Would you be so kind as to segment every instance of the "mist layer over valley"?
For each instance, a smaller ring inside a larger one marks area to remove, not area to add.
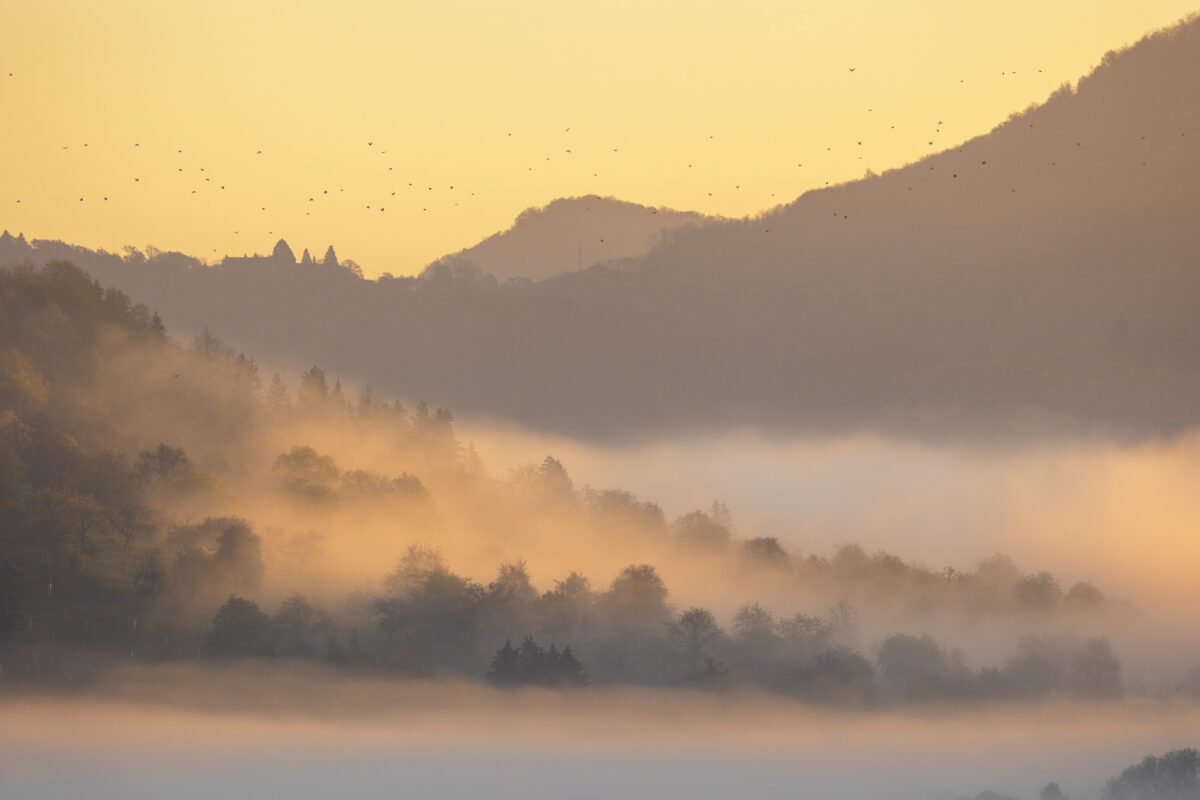
[[[1045,785],[1057,784],[1072,797],[1099,797],[1108,781],[1150,749],[1161,752],[1195,734],[1197,711],[1126,705],[1103,708],[1055,704],[1047,707],[862,715],[823,711],[774,698],[606,689],[574,696],[525,690],[513,694],[460,685],[408,686],[364,680],[330,683],[328,676],[260,674],[249,668],[236,674],[170,671],[149,679],[169,703],[146,703],[147,676],[122,675],[144,699],[134,702],[103,696],[81,701],[25,700],[0,705],[0,761],[7,789],[17,796],[123,798],[182,797],[373,797],[392,792],[425,797],[581,798],[796,797],[914,800],[1037,797]],[[123,734],[98,738],[98,731],[116,729]],[[179,685],[193,687],[181,702]],[[108,688],[118,698],[129,689]],[[247,707],[238,698],[260,698]]]

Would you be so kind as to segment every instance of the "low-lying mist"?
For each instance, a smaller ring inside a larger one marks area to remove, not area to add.
[[[828,554],[852,541],[871,551],[882,549],[934,567],[949,565],[965,570],[994,552],[1007,553],[1021,566],[1051,569],[1065,579],[1092,580],[1119,596],[1156,606],[1156,612],[1189,614],[1200,599],[1200,540],[1193,523],[1200,513],[1200,436],[1194,433],[1160,441],[1120,444],[1107,441],[1029,441],[1006,445],[925,443],[868,436],[783,439],[750,432],[660,440],[620,447],[582,442],[483,421],[459,421],[460,436],[472,442],[486,462],[502,472],[552,454],[570,466],[572,476],[580,485],[619,486],[660,503],[669,518],[718,500],[732,509],[740,536],[772,535],[796,551]]]
[[[235,670],[191,667],[126,667],[82,699],[22,698],[0,702],[0,767],[9,796],[121,798],[182,797],[454,797],[551,798],[825,797],[852,800],[966,800],[980,796],[1034,798],[1051,782],[1079,800],[1099,797],[1106,781],[1149,752],[1168,751],[1192,740],[1200,723],[1200,709],[1133,701],[1111,704],[1069,703],[862,713],[815,709],[772,695],[604,688],[576,694],[539,690],[499,691],[469,683],[417,682],[341,677],[311,670],[245,665]]]

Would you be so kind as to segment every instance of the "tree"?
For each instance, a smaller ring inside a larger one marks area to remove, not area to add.
[[[274,619],[273,624],[277,639],[278,654],[282,656],[307,657],[314,655],[316,651],[312,641],[319,635],[328,634],[332,629],[332,621],[327,613],[310,603],[301,595],[293,594],[284,601]]]
[[[786,690],[818,702],[858,704],[871,698],[875,671],[870,662],[858,652],[848,648],[835,648],[820,655],[807,664],[791,672],[785,679],[781,687]]]
[[[277,457],[272,470],[282,489],[297,496],[312,502],[329,502],[336,498],[336,483],[341,473],[332,457],[321,454],[309,446],[298,446]]]
[[[754,564],[776,568],[786,567],[788,563],[788,555],[776,537],[759,537],[744,541],[740,548],[743,559]]]
[[[0,643],[4,642],[18,633],[25,624],[25,608],[28,601],[24,579],[24,575],[20,569],[0,559]]]
[[[263,565],[260,539],[250,528],[246,521],[235,517],[207,518],[198,524],[176,527],[168,537],[168,543],[175,552],[174,564],[170,574],[171,583],[191,598],[205,589],[244,591],[256,588],[261,580]]]
[[[711,612],[699,607],[692,607],[681,613],[679,617],[668,625],[668,639],[682,661],[687,672],[686,680],[690,682],[704,674],[706,666],[711,660],[714,664],[718,647],[724,635]]]
[[[654,567],[647,564],[627,566],[614,580],[600,602],[607,619],[619,628],[649,630],[661,629],[660,625],[665,622],[669,614],[666,603],[667,589]]]
[[[416,589],[430,573],[446,570],[445,561],[438,550],[419,544],[413,544],[408,547],[406,552],[395,569],[385,577],[384,581],[386,590],[393,595],[400,595]]]
[[[289,265],[294,265],[296,261],[294,254],[290,247],[284,239],[279,239],[272,252],[273,259]]]
[[[433,420],[428,406],[424,400],[419,400],[415,410],[413,418],[413,429],[414,433],[420,436],[429,436],[433,431]]]
[[[0,408],[9,407],[20,413],[29,413],[37,410],[45,405],[49,397],[49,389],[43,377],[19,351],[11,349],[0,354]]]
[[[589,680],[582,663],[577,659],[568,644],[563,650],[558,660],[556,673],[557,681],[560,685],[575,686],[586,686]]]
[[[206,651],[213,655],[235,657],[261,657],[274,655],[274,631],[271,621],[256,604],[236,595],[231,595],[215,616],[213,626],[205,641]]]
[[[976,568],[974,575],[984,586],[993,591],[1000,592],[1009,590],[1022,576],[1010,557],[1002,554],[996,553],[980,562]]]
[[[340,380],[335,380],[334,385],[329,395],[329,404],[333,412],[340,417],[344,417],[347,413],[349,408]]]
[[[361,391],[358,396],[355,409],[355,413],[359,419],[370,419],[374,417],[377,409],[377,406],[371,386],[367,385]]]
[[[266,391],[264,399],[266,407],[274,416],[279,417],[286,415],[291,409],[291,403],[286,384],[277,372],[272,377]]]
[[[161,341],[166,339],[167,332],[166,331],[165,325],[159,314],[156,312],[152,314],[150,325],[151,331],[155,338]]]
[[[554,588],[545,592],[535,603],[535,613],[540,622],[541,628],[549,633],[553,639],[573,640],[589,619],[594,598],[588,579],[579,573],[572,571],[564,580],[556,580]]]
[[[674,524],[676,538],[679,543],[687,547],[703,550],[722,551],[728,547],[731,536],[730,530],[704,511],[694,511],[680,517]]]
[[[547,455],[537,469],[534,490],[536,500],[544,504],[553,505],[569,504],[575,500],[574,485],[562,463],[554,457]]]
[[[839,547],[831,560],[831,566],[836,576],[843,581],[853,581],[861,579],[866,573],[870,566],[870,559],[862,548],[856,544],[847,544]]]
[[[1043,571],[1025,577],[1019,580],[1013,588],[1014,599],[1018,604],[1031,610],[1046,611],[1055,607],[1062,598],[1062,591],[1056,577],[1049,572]]]
[[[571,651],[569,646],[560,653],[554,643],[547,651],[538,645],[532,636],[526,636],[519,647],[514,648],[510,640],[506,640],[504,645],[494,656],[485,678],[495,686],[509,687],[523,685],[534,685],[565,688],[587,686],[588,678],[582,665]]]
[[[1116,659],[1106,638],[1098,638],[1087,641],[1071,660],[1070,670],[1067,681],[1070,688],[1076,693],[1092,699],[1112,699],[1120,696],[1123,692],[1123,685],[1120,662]]]
[[[718,500],[714,500],[709,511],[709,515],[714,522],[723,527],[731,533],[734,531],[733,517],[731,512],[726,504]]]
[[[241,520],[233,520],[228,523],[218,537],[214,560],[218,570],[230,584],[236,588],[250,589],[257,588],[261,580],[264,569],[260,538],[252,532],[247,523]]]
[[[508,606],[521,609],[529,609],[537,598],[537,594],[531,583],[524,561],[501,565],[496,579],[487,586],[487,602],[493,606]]]
[[[397,637],[415,648],[435,648],[443,651],[464,641],[476,631],[486,590],[475,582],[451,572],[444,566],[438,552],[413,545],[397,569],[385,578],[386,595],[377,600],[374,607],[381,630],[391,638]]]
[[[929,635],[917,636],[902,634],[889,636],[881,645],[877,659],[881,678],[888,688],[909,699],[929,699],[937,697],[945,693],[950,675],[950,668],[938,643]]]
[[[639,501],[632,493],[622,490],[604,490],[598,491],[585,487],[582,493],[583,502],[587,510],[597,517],[603,527],[624,534],[630,533],[660,537],[667,529],[665,517],[660,507],[652,502]]]
[[[502,648],[497,651],[485,676],[488,681],[494,685],[501,686],[517,685],[520,681],[520,659],[516,649],[512,645],[511,640],[506,640]]]
[[[326,408],[329,395],[329,389],[324,371],[317,366],[313,366],[301,375],[297,396],[297,408],[307,414],[322,413]]]
[[[739,663],[746,669],[761,670],[774,660],[782,640],[776,631],[775,616],[757,603],[752,603],[739,609],[733,616],[733,653]]]
[[[1104,800],[1194,800],[1200,796],[1200,752],[1191,748],[1169,752],[1160,757],[1148,756],[1138,764],[1127,768],[1118,776],[1108,781],[1103,794]]]
[[[112,528],[120,535],[122,542],[122,551],[126,551],[135,538],[150,533],[154,527],[150,510],[137,499],[131,498],[111,509],[109,517]]]
[[[206,325],[200,334],[193,340],[193,351],[210,358],[234,358],[234,351],[225,344],[223,340],[211,333]]]
[[[134,474],[145,486],[162,491],[181,493],[192,491],[201,487],[203,480],[191,461],[182,449],[162,443],[155,449],[141,452],[134,467]]]
[[[1039,800],[1069,800],[1067,795],[1062,790],[1058,783],[1049,783],[1040,790],[1039,796]]]
[[[778,631],[790,655],[798,660],[810,659],[820,652],[830,649],[834,632],[832,624],[822,617],[798,612],[792,616],[780,621],[778,625]]]
[[[145,552],[138,563],[133,575],[133,583],[135,594],[145,602],[147,606],[152,606],[163,590],[166,576],[159,551],[155,548]]]
[[[1105,602],[1105,594],[1093,584],[1081,581],[1074,584],[1064,597],[1065,606],[1077,611],[1094,611],[1102,607]]]
[[[1042,697],[1061,690],[1065,681],[1062,648],[1060,644],[1047,637],[1026,636],[1019,641],[1017,654],[1006,663],[1003,671],[1004,677],[1013,692],[1020,697]]]

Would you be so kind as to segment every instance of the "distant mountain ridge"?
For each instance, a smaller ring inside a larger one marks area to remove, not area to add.
[[[445,257],[437,262],[468,261],[502,281],[515,278],[538,280],[604,262],[642,257],[649,251],[663,231],[687,225],[698,225],[713,219],[698,213],[651,207],[596,195],[556,199],[542,208],[530,208],[520,214],[510,229],[493,235],[471,247]]]
[[[181,268],[154,260],[73,257],[78,264],[194,331],[203,323],[264,358],[316,363],[398,395],[417,386],[430,402],[571,434],[605,438],[747,426],[814,434],[860,431],[907,436],[1158,436],[1200,425],[1200,22],[1194,17],[1105,58],[1093,73],[964,145],[864,180],[815,191],[761,217],[671,227],[644,257],[572,271],[536,282],[502,283],[477,269],[435,269],[423,279],[361,280],[346,269],[318,270],[279,260],[224,268]],[[0,245],[0,264],[24,257],[11,242]],[[37,248],[38,259],[70,248]]]

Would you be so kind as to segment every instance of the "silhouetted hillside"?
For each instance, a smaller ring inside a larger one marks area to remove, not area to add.
[[[591,195],[577,198],[558,199],[544,207],[528,209],[520,214],[511,228],[437,262],[468,261],[503,281],[512,278],[542,279],[602,262],[644,256],[656,242],[662,230],[703,223],[711,219],[697,213],[657,208]]]
[[[906,435],[1001,436],[1056,433],[1144,436],[1173,432],[1200,422],[1200,230],[1194,218],[1200,203],[1200,23],[1193,19],[1107,57],[1093,74],[965,145],[876,177],[805,194],[790,205],[760,218],[678,228],[637,264],[595,267],[533,283],[505,285],[469,269],[445,269],[422,279],[361,280],[345,269],[306,269],[276,258],[214,268],[66,253],[44,244],[32,256],[67,257],[193,330],[206,323],[263,357],[314,360],[399,394],[416,385],[433,402],[575,434],[605,436],[743,425],[821,433],[864,430]],[[3,263],[31,256],[10,241],[0,247]]]

